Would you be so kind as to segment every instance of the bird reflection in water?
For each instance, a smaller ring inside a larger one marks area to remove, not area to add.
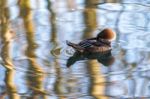
[[[115,60],[114,56],[112,56],[111,51],[111,50],[103,52],[91,53],[81,53],[75,52],[73,56],[70,57],[67,61],[67,67],[69,67],[75,63],[76,62],[82,60],[87,60],[96,59],[97,61],[105,66],[109,66],[113,64]]]

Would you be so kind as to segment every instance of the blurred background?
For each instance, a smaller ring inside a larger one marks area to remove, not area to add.
[[[0,0],[0,76],[0,99],[150,99],[150,47],[150,0]],[[88,60],[78,61],[69,68],[66,67],[66,63],[68,58],[74,54],[74,50],[66,45],[66,40],[69,40],[73,42],[78,42],[84,39],[96,36],[98,32],[105,28],[110,28],[117,33],[117,39],[112,42],[112,53],[115,58],[115,62],[110,66],[105,66],[95,60]]]

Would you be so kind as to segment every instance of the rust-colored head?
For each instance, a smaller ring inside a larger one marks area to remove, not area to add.
[[[106,39],[110,41],[117,39],[116,38],[116,33],[111,30],[112,29],[107,28],[103,30],[97,35],[97,40],[102,39]]]

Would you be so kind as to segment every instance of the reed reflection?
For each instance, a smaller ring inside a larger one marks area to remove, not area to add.
[[[1,26],[0,24],[1,28],[0,35],[2,44],[1,55],[3,63],[4,68],[6,69],[5,74],[5,79],[4,79],[6,86],[6,92],[3,93],[0,97],[2,99],[6,98],[6,94],[8,95],[9,99],[20,99],[19,95],[18,95],[16,86],[14,82],[14,78],[15,74],[13,62],[11,56],[11,51],[10,53],[12,41],[12,32],[10,30],[10,23],[9,25],[10,19],[10,11],[8,7],[7,8],[7,4],[8,0],[1,0],[0,4],[0,8],[1,14],[0,13]]]
[[[46,93],[46,91],[44,89],[43,83],[45,76],[44,71],[38,63],[37,60],[37,56],[35,52],[38,47],[38,46],[35,40],[35,33],[34,24],[32,19],[33,15],[32,14],[30,0],[20,0],[19,4],[20,8],[20,14],[23,19],[25,31],[26,31],[26,36],[28,47],[27,45],[26,54],[27,58],[28,56],[28,61],[29,65],[27,69],[28,69],[26,77],[27,81],[27,86],[28,84],[29,91],[31,91],[31,95],[30,98],[32,99],[36,99],[42,97],[42,99],[46,99],[47,98]]]
[[[53,58],[51,62],[50,60],[51,68],[55,70],[54,74],[57,75],[55,80],[53,84],[53,88],[54,92],[56,95],[60,95],[59,98],[60,99],[64,99],[63,94],[66,93],[66,88],[64,83],[63,83],[65,80],[66,79],[61,76],[62,71],[60,65],[60,64],[57,58],[59,58],[60,54],[60,48],[58,48],[59,43],[58,45],[57,25],[56,19],[57,15],[56,11],[57,9],[54,10],[53,6],[54,7],[57,5],[54,3],[51,2],[53,1],[47,0],[47,5],[48,3],[47,9],[49,10],[50,14],[49,18],[50,17],[51,32],[50,35],[51,39],[50,37],[50,43],[52,47],[50,49],[51,54],[49,55],[52,57],[54,57],[54,60]]]
[[[51,37],[50,41],[52,42],[56,42],[57,37],[57,33],[56,20],[56,14],[54,10],[53,12],[52,5],[52,4],[50,0],[46,0],[48,5],[47,8],[51,14],[50,18],[51,30]]]

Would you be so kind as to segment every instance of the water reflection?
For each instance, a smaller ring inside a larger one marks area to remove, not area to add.
[[[149,99],[150,96],[149,83],[150,56],[149,51],[150,42],[149,37],[150,37],[149,4],[148,0],[105,0],[47,0],[1,0],[0,5],[0,46],[0,76],[0,98],[9,99],[25,99],[29,98],[42,99],[95,99],[138,99],[145,98]],[[102,29],[107,27],[112,28],[117,34],[117,40],[113,42],[113,48],[111,52],[100,54],[101,53],[91,55],[74,53],[71,48],[66,46],[65,41],[68,40],[75,42],[82,41],[82,39],[94,37],[98,34],[94,32],[97,28]],[[71,67],[67,69],[66,65]],[[85,59],[90,59],[87,61],[83,60]],[[104,66],[109,65],[111,66]]]
[[[5,77],[4,81],[5,83],[6,89],[1,89],[4,90],[1,96],[1,98],[5,98],[6,93],[10,99],[19,99],[19,97],[16,86],[14,82],[14,78],[15,74],[13,61],[12,60],[11,55],[10,51],[11,53],[12,37],[12,32],[10,30],[9,23],[10,13],[10,9],[5,7],[7,7],[7,0],[2,0],[0,4],[1,10],[1,14],[0,18],[1,22],[1,30],[0,32],[2,45],[1,54],[3,66],[6,70],[5,71],[5,75],[4,73]]]
[[[36,99],[40,97],[44,99],[46,99],[46,93],[43,87],[44,73],[43,69],[41,67],[38,63],[37,61],[37,57],[35,53],[35,52],[37,48],[38,47],[36,42],[35,39],[35,34],[34,25],[32,19],[32,13],[30,9],[31,9],[30,0],[22,0],[19,2],[20,10],[21,8],[20,14],[23,19],[25,29],[26,33],[27,44],[28,44],[26,51],[26,55],[28,58],[28,65],[26,78],[27,82],[27,85],[30,92],[31,90],[31,97],[29,98],[34,99]],[[28,75],[28,73],[32,74],[33,75]],[[29,72],[32,71],[33,73],[33,74]]]
[[[96,59],[96,60],[106,66],[112,65],[115,59],[114,58],[111,53],[111,50],[108,51],[96,53],[83,53],[75,52],[72,57],[70,57],[67,61],[67,67],[69,67],[75,63],[76,62],[82,60]]]

